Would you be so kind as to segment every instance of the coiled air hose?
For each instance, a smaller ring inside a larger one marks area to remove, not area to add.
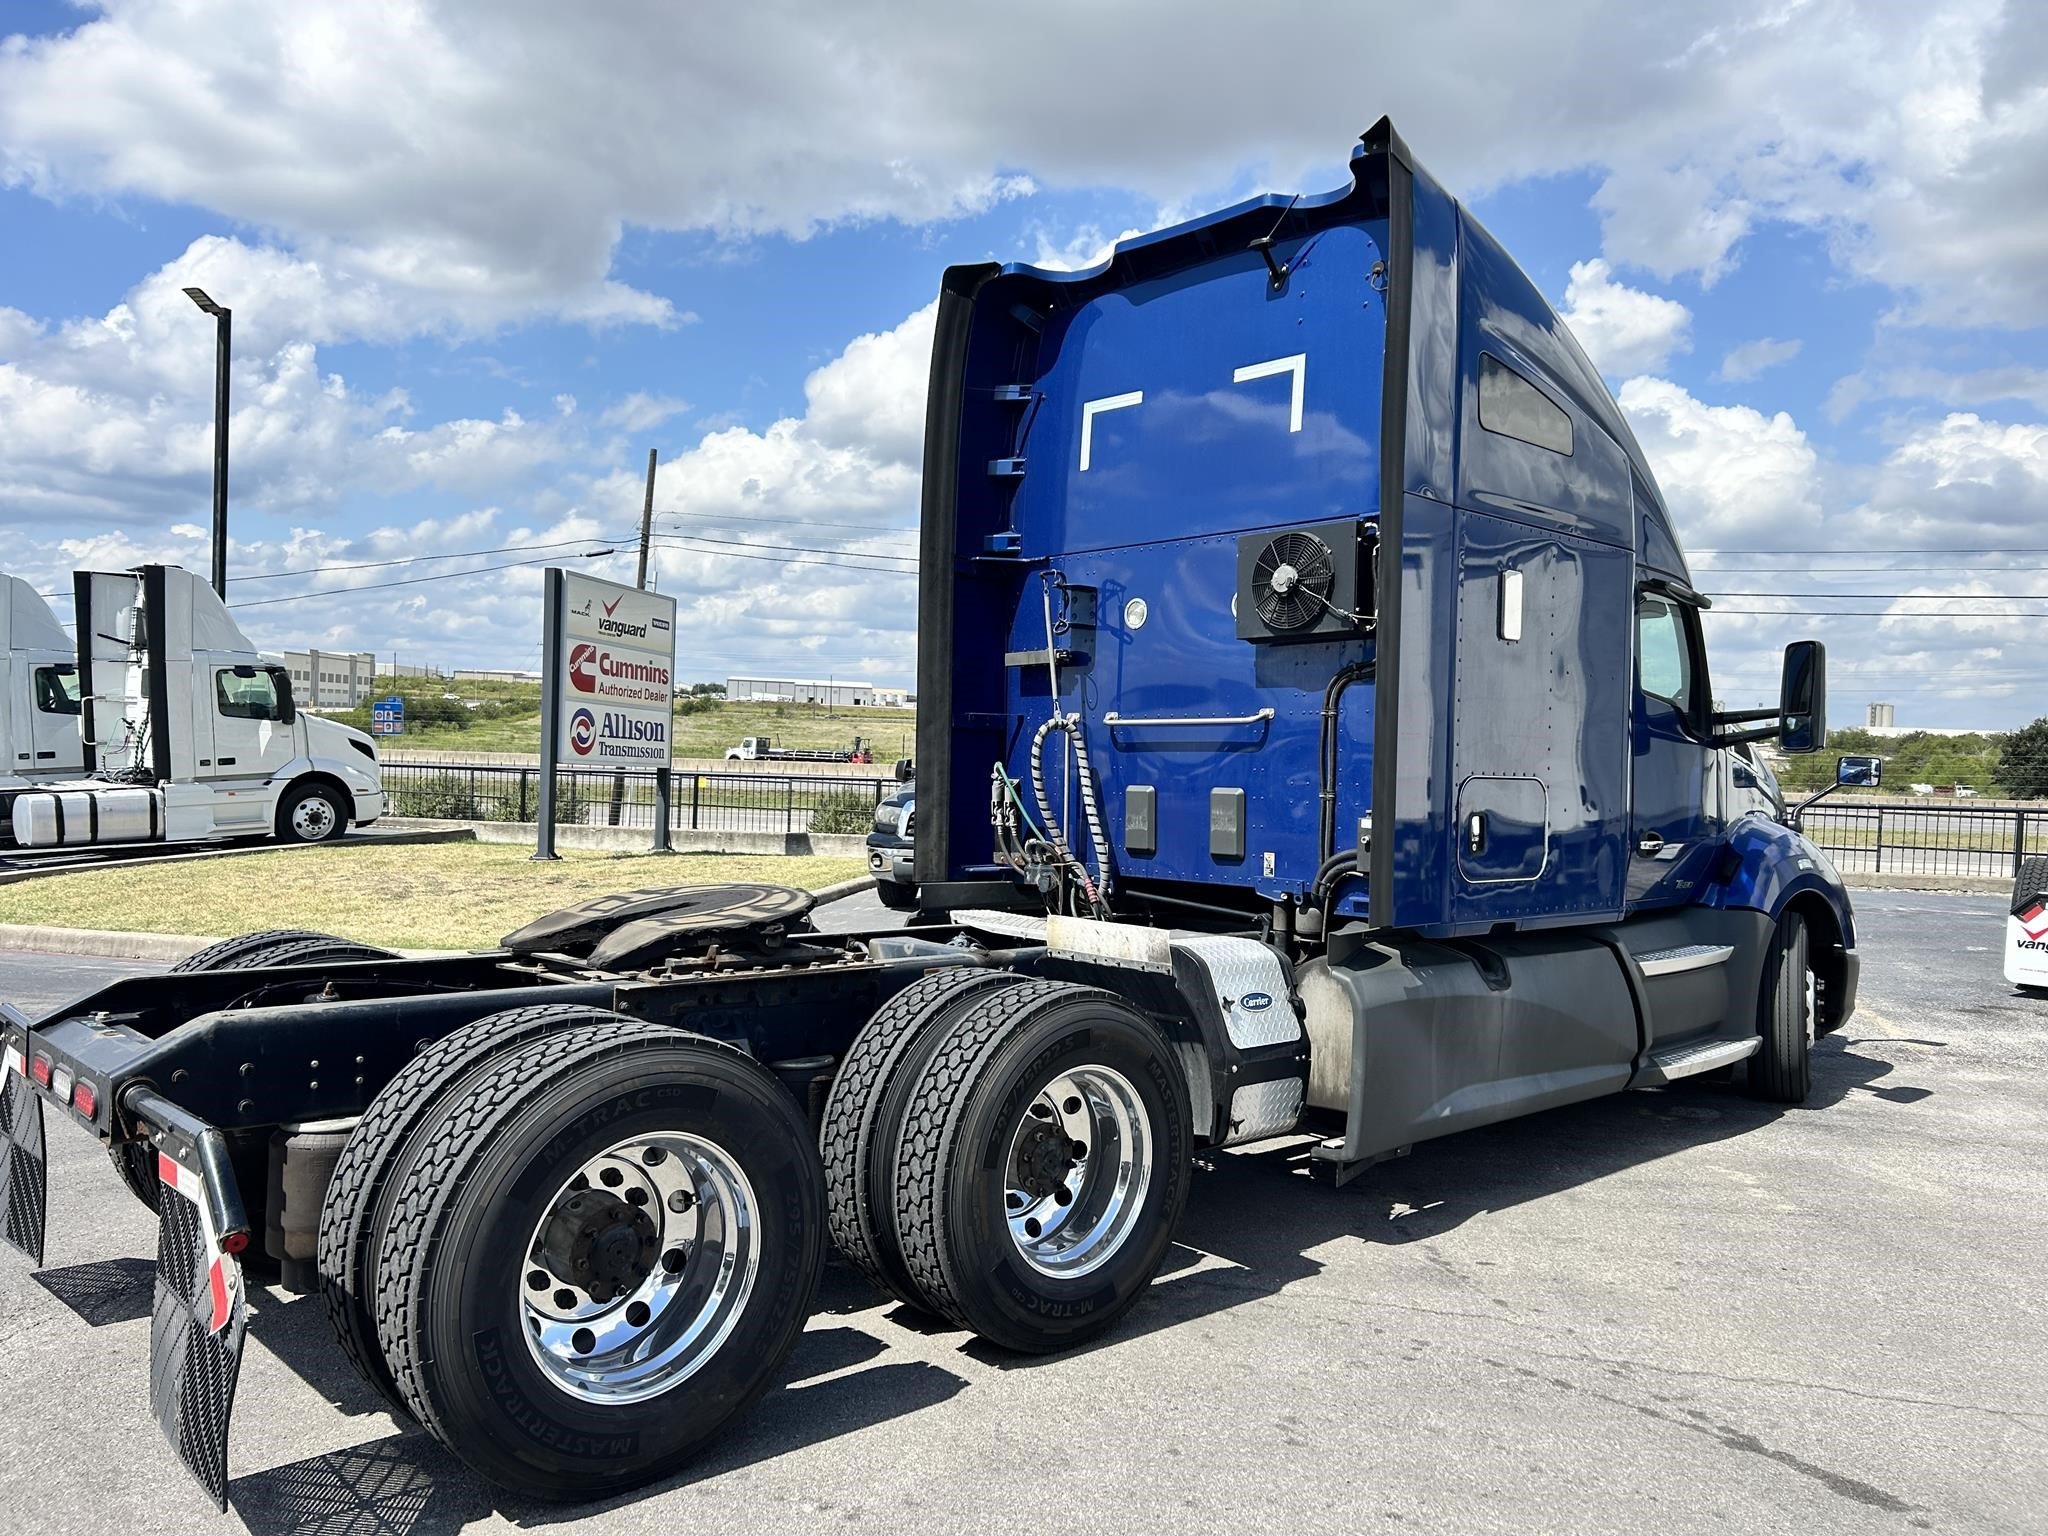
[[[1055,713],[1035,732],[1029,752],[1033,792],[1048,841],[1070,862],[1092,907],[1105,906],[1113,879],[1080,718],[1059,713],[1055,704]],[[1097,875],[1092,879],[1084,862],[1074,855],[1065,828],[1057,821],[1046,787],[1043,749],[1047,738],[1056,732],[1064,732],[1072,744],[1084,818]]]

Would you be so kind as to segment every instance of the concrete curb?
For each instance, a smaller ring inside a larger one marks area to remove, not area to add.
[[[818,905],[826,905],[858,894],[873,887],[873,878],[865,874],[818,889],[815,894]]]
[[[217,940],[213,938],[189,935],[128,932],[17,924],[0,924],[0,950],[72,955],[112,959],[143,960],[172,964]]]
[[[1988,876],[1957,876],[1907,873],[1893,874],[1869,872],[1843,875],[1844,884],[1852,890],[1893,891],[1912,891],[2010,896],[2013,889],[2013,879]]]
[[[325,845],[282,844],[255,839],[225,847],[198,847],[176,852],[154,852],[131,857],[77,862],[52,862],[46,867],[0,869],[0,886],[69,874],[150,867],[154,865],[241,856],[256,853],[296,851],[306,847],[354,848],[476,841],[475,833],[466,827],[452,826],[350,834]],[[15,857],[35,857],[30,854]]]

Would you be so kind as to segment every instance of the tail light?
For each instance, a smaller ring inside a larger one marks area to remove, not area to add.
[[[80,1078],[77,1082],[72,1095],[72,1105],[79,1114],[89,1120],[96,1118],[97,1104],[97,1091],[94,1085],[88,1080]]]
[[[30,1076],[40,1086],[46,1089],[50,1088],[52,1076],[52,1062],[47,1052],[35,1051],[30,1062]]]
[[[75,1077],[75,1071],[67,1066],[58,1066],[53,1071],[50,1084],[50,1090],[61,1106],[70,1106]]]

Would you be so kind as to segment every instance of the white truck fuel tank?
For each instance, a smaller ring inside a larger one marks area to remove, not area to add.
[[[158,790],[132,786],[94,786],[85,788],[30,792],[16,796],[12,809],[12,826],[15,843],[24,849],[154,841],[164,836],[164,811]]]

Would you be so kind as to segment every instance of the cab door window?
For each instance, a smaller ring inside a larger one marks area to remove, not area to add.
[[[248,667],[220,668],[216,673],[217,709],[223,718],[281,722],[283,714],[276,682],[269,671]]]
[[[1639,688],[1646,695],[1666,702],[1684,719],[1693,717],[1697,686],[1690,638],[1679,605],[1660,595],[1645,593],[1639,597],[1637,607],[1637,675]]]

